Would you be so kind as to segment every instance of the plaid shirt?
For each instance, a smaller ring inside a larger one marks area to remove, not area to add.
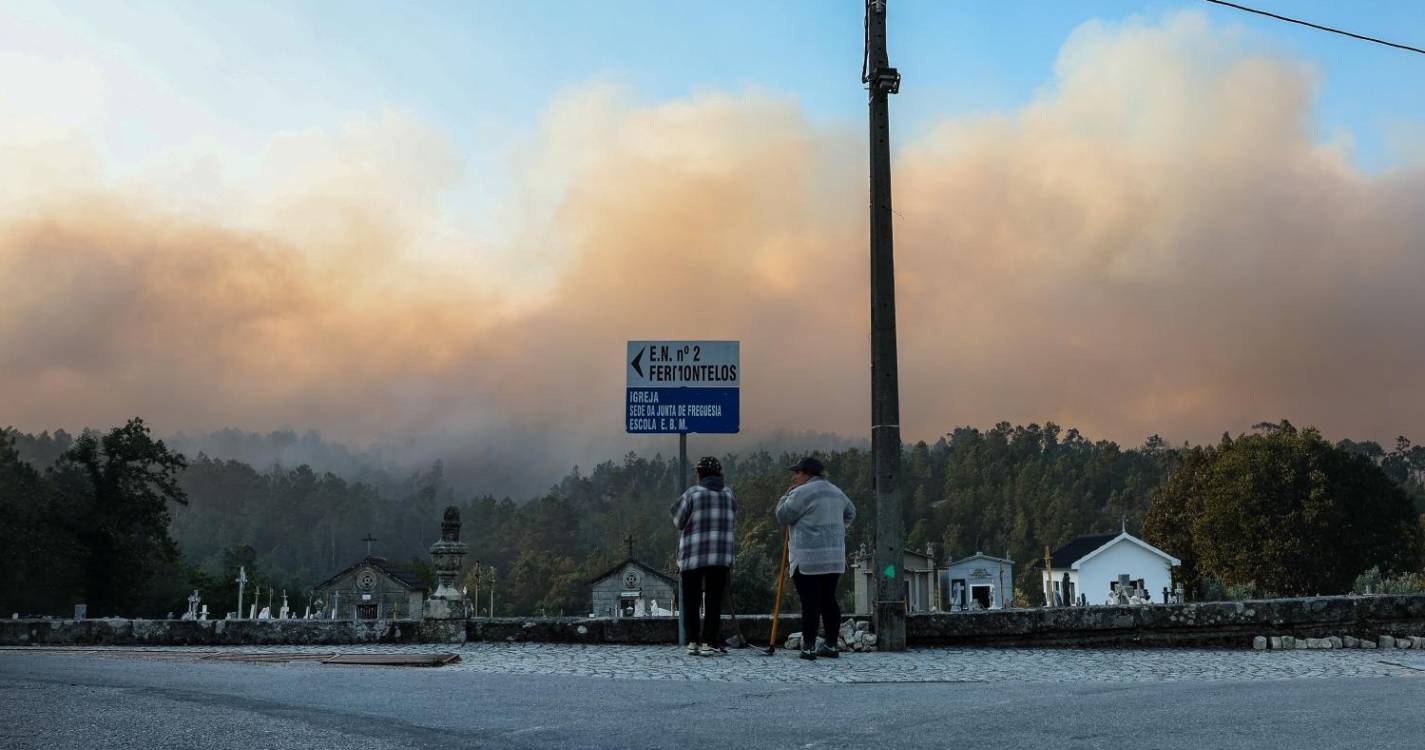
[[[673,524],[681,531],[678,559],[680,571],[716,566],[733,566],[735,550],[735,516],[737,505],[731,489],[710,478],[687,489],[670,508]]]

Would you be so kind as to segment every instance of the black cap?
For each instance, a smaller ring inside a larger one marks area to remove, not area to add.
[[[799,472],[803,472],[813,476],[821,476],[824,471],[824,466],[817,458],[808,456],[792,466],[788,467],[787,471]]]
[[[723,472],[722,466],[720,462],[716,457],[711,456],[707,456],[700,459],[696,466],[697,473],[700,477],[711,476],[722,476]]]

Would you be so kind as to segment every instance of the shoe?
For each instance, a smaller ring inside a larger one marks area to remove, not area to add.
[[[692,642],[688,642],[686,650],[686,654],[689,656],[700,656],[700,644]]]
[[[720,652],[720,650],[709,644],[702,644],[699,650],[699,655],[701,656],[708,657],[721,655],[725,655],[725,651]]]
[[[816,656],[821,657],[835,659],[839,658],[839,650],[834,648],[829,647],[822,643],[817,649],[815,653]]]
[[[804,660],[811,661],[815,661],[817,657],[816,653],[810,650],[802,649],[799,654],[799,657]]]

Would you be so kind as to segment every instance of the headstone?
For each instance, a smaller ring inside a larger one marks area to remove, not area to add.
[[[83,620],[87,618],[87,604],[76,604],[74,608],[74,620]]]
[[[202,621],[207,621],[209,618],[209,609],[208,605],[204,604],[201,609],[199,619]]]

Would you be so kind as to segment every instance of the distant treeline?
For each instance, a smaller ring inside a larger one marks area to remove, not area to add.
[[[216,616],[235,608],[238,565],[266,591],[285,591],[299,612],[314,585],[365,555],[367,534],[375,535],[372,552],[428,575],[426,548],[438,537],[441,512],[447,504],[460,507],[471,560],[496,568],[499,614],[587,614],[589,580],[624,558],[628,535],[643,562],[672,572],[676,538],[666,512],[680,486],[675,460],[630,455],[583,470],[577,467],[538,497],[522,500],[456,494],[439,463],[401,478],[376,468],[351,477],[275,465],[264,467],[171,451],[137,420],[107,433],[29,435],[7,430],[0,444],[0,557],[19,585],[0,589],[0,611],[60,615],[82,600],[93,614],[157,615],[183,611],[186,594],[199,587]],[[1141,529],[1159,487],[1176,486],[1174,518],[1196,511],[1182,504],[1184,482],[1164,484],[1185,463],[1198,472],[1218,455],[1234,460],[1220,471],[1255,462],[1255,439],[1306,439],[1316,434],[1262,424],[1240,449],[1171,447],[1155,435],[1131,450],[1053,425],[1000,423],[987,430],[960,427],[934,443],[908,446],[903,459],[902,489],[908,548],[933,544],[939,559],[981,551],[1013,557],[1021,603],[1037,603],[1039,589],[1031,567],[1044,551],[1086,533]],[[770,608],[781,537],[770,512],[790,478],[784,468],[798,456],[761,451],[721,457],[739,503],[739,558],[733,586],[740,612]],[[1374,561],[1385,566],[1419,565],[1419,514],[1425,511],[1425,450],[1402,438],[1391,452],[1371,442],[1323,445],[1330,454],[1350,457],[1338,471],[1368,471],[1388,477],[1394,526],[1384,532],[1402,540]],[[861,509],[849,545],[870,544],[875,514],[871,455],[855,448],[820,453],[831,478]],[[1193,580],[1211,573],[1200,561],[1222,557],[1214,550],[1168,550],[1193,561]],[[1193,539],[1154,531],[1164,544],[1193,545]],[[1234,575],[1256,572],[1232,560]]]

